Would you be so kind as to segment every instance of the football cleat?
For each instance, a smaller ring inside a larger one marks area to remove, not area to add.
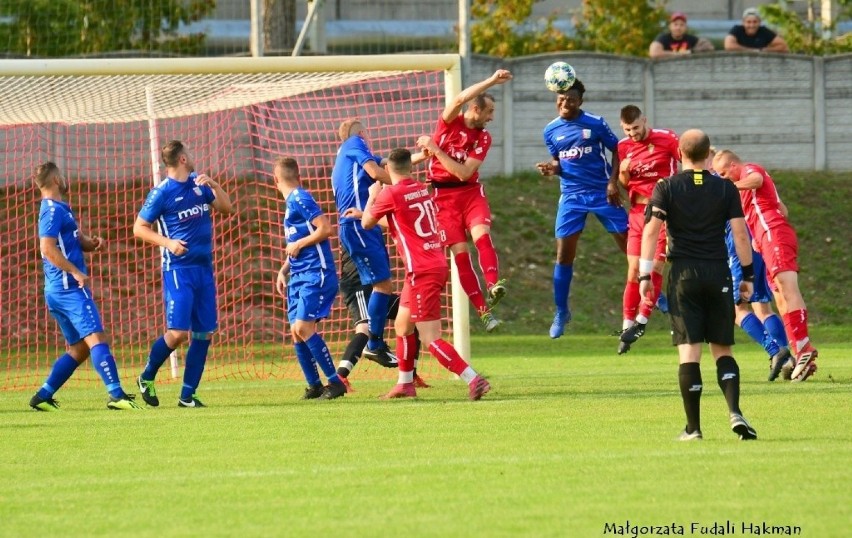
[[[688,432],[686,427],[679,435],[675,440],[682,441],[686,441],[703,440],[702,432],[698,429],[690,433]]]
[[[35,394],[31,399],[29,403],[30,407],[38,411],[43,411],[48,412],[59,411],[59,405],[58,401],[52,398],[53,397],[44,399]]]
[[[507,291],[505,286],[506,280],[504,279],[499,279],[495,284],[488,288],[487,295],[487,303],[489,310],[495,307],[505,296]]]
[[[317,383],[317,384],[306,387],[303,396],[300,398],[303,400],[316,399],[323,395],[324,389],[323,385],[321,383]]]
[[[110,397],[110,398],[106,405],[109,410],[141,410],[143,409],[139,404],[135,402],[135,395],[126,394],[123,396],[118,398]]]
[[[469,385],[469,399],[473,401],[481,400],[482,396],[491,390],[491,386],[488,380],[481,376],[477,375],[471,382]]]
[[[432,388],[430,387],[432,386],[425,382],[422,377],[415,373],[413,379],[413,385],[417,388]]]
[[[143,399],[148,406],[155,407],[159,406],[159,401],[155,387],[154,381],[149,381],[142,379],[141,374],[137,379],[137,384]]]
[[[801,351],[796,359],[794,368],[791,374],[792,380],[798,382],[803,381],[815,373],[816,369],[815,361],[818,356],[818,351],[809,344],[802,352]],[[812,369],[811,365],[815,366]]]
[[[382,399],[415,398],[417,396],[415,387],[413,383],[398,383],[386,394],[380,397]]]
[[[738,435],[740,440],[757,440],[757,434],[753,427],[751,426],[741,414],[735,413],[731,413],[730,418],[730,424],[732,431]]]
[[[554,317],[549,333],[550,338],[555,339],[560,338],[564,333],[565,326],[571,321],[571,315],[570,311],[562,312],[558,310]]]
[[[621,332],[620,338],[621,342],[629,344],[635,343],[637,340],[645,334],[646,324],[638,322]]]
[[[489,311],[486,311],[479,316],[487,333],[491,333],[503,324],[503,322],[497,318]]]
[[[397,368],[398,364],[398,358],[391,352],[386,343],[383,341],[374,349],[370,349],[369,345],[365,347],[362,353],[363,357],[374,362],[386,368]]]
[[[816,373],[817,369],[817,365],[815,362],[811,362],[806,369],[802,375],[798,378],[792,378],[792,367],[789,371],[790,375],[790,380],[793,382],[800,382],[804,381]]]
[[[339,381],[329,382],[329,384],[325,386],[322,393],[319,398],[326,400],[335,399],[341,397],[345,395],[347,391],[346,386],[343,382]]]
[[[770,369],[768,381],[773,381],[781,374],[782,370],[791,360],[792,356],[788,349],[782,347],[779,352],[772,356],[770,360]]]
[[[178,402],[178,407],[187,408],[201,408],[206,407],[197,397],[194,393],[189,400],[179,399]]]

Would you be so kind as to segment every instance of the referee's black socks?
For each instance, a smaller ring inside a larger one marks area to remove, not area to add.
[[[700,367],[700,363],[684,363],[679,365],[679,383],[685,411],[687,419],[687,433],[691,433],[700,429],[700,400],[703,387]]]
[[[737,363],[732,356],[722,356],[716,362],[718,384],[724,395],[731,413],[741,414],[739,406],[740,380],[740,371]]]
[[[365,334],[359,332],[353,336],[345,350],[337,369],[337,374],[342,377],[348,377],[354,367],[360,358],[364,348],[367,344],[369,337]]]

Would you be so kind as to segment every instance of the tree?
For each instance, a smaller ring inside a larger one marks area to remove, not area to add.
[[[533,4],[542,0],[473,0],[471,8],[471,16],[474,21],[471,27],[471,43],[473,52],[502,57],[519,56],[537,53],[575,49],[574,41],[553,26],[557,16],[553,13],[543,21],[543,26],[529,25],[528,20],[532,13]]]
[[[263,32],[264,36],[264,49],[267,53],[273,51],[291,50],[296,43],[296,0],[264,0]]]
[[[103,53],[124,50],[164,51],[188,54],[197,53],[203,45],[204,35],[178,36],[177,31],[180,23],[187,23],[198,20],[213,10],[216,0],[4,0],[0,8],[0,15],[12,19],[9,24],[0,24],[0,42],[6,43],[6,51],[14,54],[48,57]]]
[[[837,4],[841,8],[839,14],[835,16],[828,27],[824,28],[814,15],[815,0],[808,0],[808,19],[803,19],[795,12],[789,9],[784,2],[763,5],[759,8],[762,18],[776,28],[788,44],[791,52],[816,55],[822,55],[852,51],[852,35],[836,36],[835,32],[838,21],[849,17],[852,6],[852,0],[838,0]]]
[[[665,25],[668,18],[664,3],[651,3],[645,0],[583,0],[582,7],[574,22],[580,49],[634,56],[646,56],[651,43]]]

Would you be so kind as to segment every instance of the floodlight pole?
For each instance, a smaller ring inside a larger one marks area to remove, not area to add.
[[[252,57],[261,57],[265,55],[264,46],[263,23],[264,15],[263,4],[263,0],[251,0],[250,11],[250,51]]]

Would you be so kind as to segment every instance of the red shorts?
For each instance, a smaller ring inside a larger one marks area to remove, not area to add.
[[[469,186],[459,187],[435,187],[433,197],[437,213],[436,217],[442,232],[442,240],[445,246],[467,242],[467,231],[477,225],[484,224],[490,226],[492,221],[490,208],[484,192],[484,187],[480,183]]]
[[[412,322],[419,322],[439,320],[442,318],[441,303],[449,272],[449,267],[444,267],[422,272],[406,274],[402,291],[400,295],[400,306],[409,308]]]
[[[632,206],[628,214],[627,255],[634,256],[641,256],[641,244],[643,231],[645,224],[645,212],[646,204],[637,204]],[[665,222],[660,230],[654,257],[655,260],[666,261],[667,242]]]
[[[756,246],[758,252],[762,255],[770,281],[774,280],[778,273],[786,271],[799,272],[797,261],[798,242],[795,232],[791,226],[787,225],[773,227],[769,234],[764,234]]]

